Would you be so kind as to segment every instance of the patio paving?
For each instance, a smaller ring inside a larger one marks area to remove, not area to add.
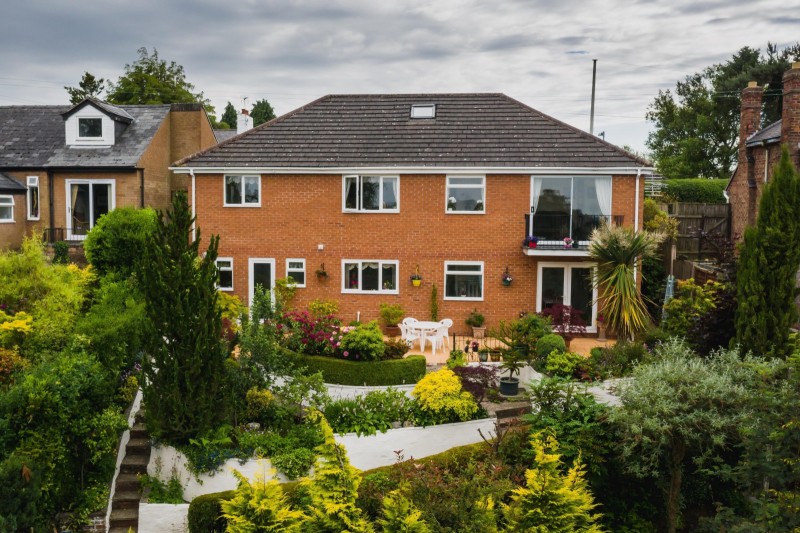
[[[422,352],[416,343],[406,355],[424,355],[428,366],[436,366],[445,364],[448,358],[451,349],[446,346],[442,349],[438,349],[435,355],[432,352],[431,346],[426,344],[426,349]],[[591,349],[598,346],[603,347],[613,345],[616,341],[612,339],[604,341],[600,341],[596,338],[574,338],[570,344],[570,351],[578,353],[585,356],[589,356]],[[476,339],[466,336],[457,336],[458,347],[463,349],[467,342],[471,342]],[[477,355],[470,353],[468,359],[471,361],[477,361]],[[452,334],[449,338],[450,345],[454,342]],[[479,343],[483,342],[477,338]]]

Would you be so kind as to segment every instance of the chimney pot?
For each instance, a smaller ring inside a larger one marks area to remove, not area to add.
[[[241,112],[241,114],[249,116],[249,111],[246,109],[242,109]]]
[[[800,62],[793,62],[792,64],[792,68],[793,70],[798,69],[800,69]]]
[[[758,87],[758,85],[757,81],[749,81],[747,87],[750,88],[754,87]]]

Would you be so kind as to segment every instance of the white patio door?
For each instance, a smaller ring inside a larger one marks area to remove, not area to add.
[[[66,180],[66,227],[68,240],[84,240],[87,234],[101,216],[114,209],[115,205],[115,180]]]
[[[249,265],[248,305],[252,305],[254,295],[256,286],[261,286],[271,291],[275,285],[275,258],[249,258]]]
[[[537,300],[537,313],[556,304],[568,305],[582,312],[581,316],[586,324],[588,332],[596,332],[596,291],[592,285],[592,280],[594,265],[585,263],[539,263],[538,267]]]

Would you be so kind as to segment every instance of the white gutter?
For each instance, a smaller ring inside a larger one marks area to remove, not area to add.
[[[635,231],[639,231],[639,208],[640,202],[639,198],[640,182],[640,177],[642,173],[642,168],[638,168],[635,180],[635,204],[634,227]]]
[[[382,174],[414,173],[433,174],[474,175],[478,174],[531,175],[543,176],[554,175],[595,175],[600,176],[641,174],[643,170],[653,172],[654,168],[612,167],[597,168],[579,167],[446,167],[424,166],[412,166],[408,167],[202,167],[170,167],[170,170],[178,174],[284,174],[295,174],[332,175],[369,173]]]
[[[189,168],[189,173],[191,176],[192,195],[191,200],[191,212],[193,221],[192,222],[192,241],[196,240],[196,178],[193,169]]]

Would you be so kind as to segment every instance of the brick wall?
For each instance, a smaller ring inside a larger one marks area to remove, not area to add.
[[[431,286],[436,283],[439,296],[439,316],[454,319],[454,333],[467,332],[463,320],[474,307],[487,316],[487,326],[495,326],[500,319],[516,318],[519,311],[535,311],[537,259],[523,255],[519,247],[525,231],[524,216],[530,210],[530,176],[488,175],[486,181],[486,215],[445,214],[446,179],[444,175],[404,175],[400,179],[400,213],[382,214],[342,213],[342,176],[280,176],[262,175],[262,203],[260,208],[223,207],[223,185],[221,176],[197,175],[196,210],[204,248],[211,233],[220,235],[219,257],[234,257],[234,290],[244,300],[248,293],[248,258],[275,258],[277,278],[286,276],[286,258],[306,258],[307,288],[297,290],[296,305],[300,307],[317,298],[336,299],[340,305],[340,315],[346,320],[354,320],[359,311],[362,320],[377,318],[380,302],[400,303],[409,315],[424,319],[429,317]],[[362,295],[342,294],[342,259],[399,260],[399,295]],[[479,302],[444,300],[444,261],[484,261],[484,300]],[[634,177],[614,177],[612,214],[625,216],[625,225],[634,224],[635,182]],[[418,266],[423,280],[422,287],[413,287],[408,279]],[[514,280],[510,287],[503,286],[501,278],[507,266]],[[314,274],[323,262],[329,277],[320,282]],[[640,226],[644,191],[643,179],[640,184]],[[561,262],[565,258],[549,258]]]
[[[196,153],[217,144],[208,117],[198,103],[196,106],[174,105],[170,115],[170,149],[167,166],[182,158]],[[173,191],[180,190],[188,190],[190,186],[190,179],[187,175],[175,174],[171,176],[171,187]]]
[[[14,204],[14,222],[0,222],[0,250],[7,248],[14,249],[19,248],[22,242],[27,227],[26,218],[26,194],[13,194]],[[8,193],[0,193],[4,196]]]
[[[69,225],[66,219],[66,181],[75,179],[84,180],[114,179],[115,183],[115,207],[138,207],[140,203],[140,184],[138,172],[132,171],[130,172],[118,172],[114,173],[102,172],[95,173],[75,172],[55,173],[53,177],[54,199],[54,227],[59,228],[65,228]]]

